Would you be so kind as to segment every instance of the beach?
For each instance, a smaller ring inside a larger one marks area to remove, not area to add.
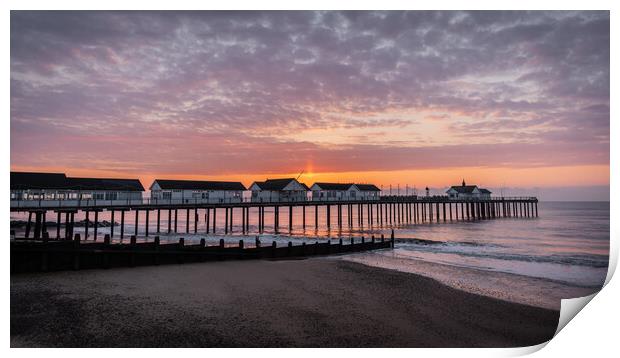
[[[212,262],[193,264],[11,275],[11,347],[513,347],[534,345],[551,339],[558,324],[559,311],[504,301],[456,289],[420,275],[372,267],[352,262],[322,258],[301,260]]]

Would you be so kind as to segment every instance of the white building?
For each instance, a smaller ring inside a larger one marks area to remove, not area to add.
[[[312,201],[335,201],[358,200],[360,190],[352,183],[343,184],[341,183],[317,183],[319,182],[313,184],[310,188],[312,192]]]
[[[480,188],[476,185],[466,185],[464,179],[461,186],[453,186],[446,191],[450,199],[490,199],[491,193],[488,189]]]
[[[10,194],[12,207],[60,206],[95,205],[125,204],[130,203],[141,204],[144,188],[138,179],[92,178],[80,178],[68,177],[62,173],[11,172]]]
[[[268,179],[262,182],[255,182],[249,187],[252,193],[251,198],[251,202],[291,202],[304,201],[308,200],[308,193],[310,189],[303,183],[298,182],[295,178],[285,178],[283,179]]]
[[[159,202],[164,203],[237,203],[242,202],[242,197],[243,191],[247,190],[243,184],[238,182],[204,181],[180,180],[168,180],[156,179],[150,187],[151,195],[151,202],[155,203]]]
[[[379,200],[381,190],[376,186],[372,184],[354,184],[357,188],[359,191],[359,195],[358,195],[360,200]]]

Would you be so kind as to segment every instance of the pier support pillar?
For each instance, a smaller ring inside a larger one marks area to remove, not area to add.
[[[87,209],[85,212],[85,240],[88,240],[89,232],[90,221],[89,218],[89,212]]]
[[[157,222],[156,231],[158,235],[160,232],[160,225],[161,213],[161,209],[157,209]]]
[[[168,219],[167,232],[169,235],[171,232],[171,228],[172,214],[172,210],[170,209],[168,209],[168,213],[167,218]]]
[[[194,233],[197,233],[199,219],[198,212],[198,207],[194,208]]]
[[[212,227],[212,232],[215,233],[216,231],[216,214],[217,210],[215,206],[213,209]]]
[[[186,233],[189,233],[190,229],[190,210],[188,207],[186,210]]]
[[[209,208],[205,208],[205,228],[206,234],[209,234],[210,224],[210,210]]]
[[[41,228],[42,216],[42,212],[38,211],[36,212],[35,213],[35,220],[34,235],[34,239],[40,239],[41,237]]]
[[[234,207],[231,207],[230,210],[230,225],[229,230],[231,234],[233,231],[233,217]]]
[[[96,210],[94,213],[94,221],[93,238],[95,242],[97,240],[98,230],[98,216],[99,210]]]
[[[61,217],[61,212],[59,211],[58,210],[57,215],[56,238],[58,240],[60,239],[60,235]]]
[[[288,217],[289,215],[289,232],[293,231],[292,230],[293,218],[293,207],[291,204],[289,207]]]
[[[31,228],[32,216],[32,212],[29,212],[27,224],[26,225],[25,238],[28,239],[30,235]]]
[[[318,229],[318,205],[315,205],[314,208],[315,219],[314,220],[315,226],[315,230]]]
[[[145,237],[148,237],[149,235],[149,222],[150,210],[146,209],[148,210],[145,210]]]
[[[124,237],[124,224],[125,210],[121,210],[121,216],[120,231],[120,235],[121,241]]]
[[[139,214],[139,210],[135,210],[135,227],[134,234],[137,238],[138,234],[138,228]]]
[[[326,217],[327,229],[329,230],[331,227],[331,205],[327,204],[326,207]]]
[[[229,213],[229,208],[226,207],[225,210],[225,234],[229,233],[228,232],[228,227]]]

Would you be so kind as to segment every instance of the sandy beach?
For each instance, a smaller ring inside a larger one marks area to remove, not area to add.
[[[316,258],[296,261],[239,261],[102,270],[11,275],[11,347],[509,347],[534,345],[550,339],[555,331],[559,316],[558,311],[503,301],[457,290],[420,275],[370,267],[352,262]]]

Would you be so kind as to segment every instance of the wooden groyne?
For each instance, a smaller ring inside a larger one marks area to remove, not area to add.
[[[294,212],[301,213],[301,224],[303,229],[310,227],[319,228],[319,217],[324,217],[326,229],[349,227],[380,227],[404,224],[416,224],[464,220],[485,220],[501,218],[523,218],[538,217],[538,199],[534,197],[503,197],[483,199],[451,199],[442,196],[436,197],[393,196],[382,197],[378,200],[340,201],[255,202],[223,203],[202,203],[198,202],[178,203],[144,203],[108,204],[104,201],[80,203],[73,206],[63,206],[62,200],[56,203],[43,203],[38,207],[11,206],[11,212],[29,212],[24,238],[42,239],[44,232],[59,239],[69,239],[74,237],[75,215],[79,212],[85,213],[85,239],[98,239],[99,214],[104,211],[110,212],[110,235],[124,238],[128,234],[125,230],[126,219],[134,223],[131,235],[148,237],[162,233],[198,233],[199,222],[204,222],[204,234],[215,233],[228,234],[234,231],[249,234],[252,221],[256,232],[260,234],[268,230],[277,234],[283,228],[293,229]],[[48,214],[55,218],[55,227],[51,233],[46,226]],[[267,221],[265,213],[268,208],[273,211],[272,223]],[[280,223],[281,209],[288,218],[288,225]],[[218,215],[225,218],[223,227],[216,227]],[[141,232],[138,224],[142,217],[145,221],[145,227]],[[185,222],[178,220],[179,211],[185,212]],[[121,220],[117,228],[116,220]],[[156,217],[155,223],[150,222]]]
[[[340,254],[381,249],[394,248],[394,235],[393,230],[390,239],[385,239],[382,234],[378,239],[373,236],[368,239],[363,238],[333,241],[308,243],[304,242],[300,245],[294,245],[289,241],[286,246],[280,246],[274,241],[266,246],[256,237],[253,247],[247,247],[242,239],[237,246],[226,246],[222,238],[218,246],[207,246],[205,239],[201,239],[199,244],[187,245],[182,237],[175,243],[161,243],[157,235],[151,242],[137,242],[135,236],[131,237],[129,243],[111,243],[109,235],[105,235],[104,242],[86,243],[82,241],[80,235],[76,234],[74,240],[52,240],[12,241],[10,245],[11,273],[38,272],[89,269],[104,269],[116,267],[127,267],[227,260],[300,258],[312,256]]]

